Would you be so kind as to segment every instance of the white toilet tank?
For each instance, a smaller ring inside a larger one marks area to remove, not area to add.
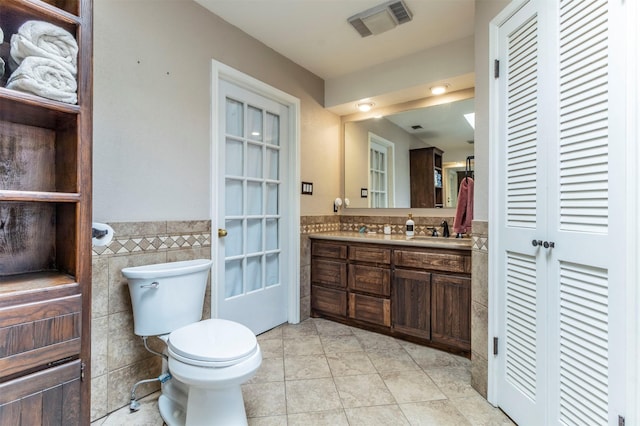
[[[126,268],[122,269],[122,275],[127,278],[132,303],[134,320],[134,334],[141,336],[155,336],[169,333],[178,328],[201,320],[207,279],[213,261],[206,259],[196,259],[196,260],[173,262]]]

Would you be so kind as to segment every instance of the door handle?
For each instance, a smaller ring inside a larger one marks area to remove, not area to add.
[[[227,230],[219,228],[218,231],[218,237],[221,238],[226,237],[228,234]]]
[[[553,242],[549,242],[545,241],[543,244],[544,248],[553,248],[555,247],[555,243]]]
[[[533,240],[532,243],[533,246],[536,247],[543,244],[543,241],[541,240]]]

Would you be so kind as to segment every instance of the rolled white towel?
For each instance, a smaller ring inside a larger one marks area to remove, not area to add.
[[[27,21],[19,28],[17,33],[12,35],[11,40],[11,46],[10,55],[18,65],[27,57],[34,56],[48,58],[60,62],[71,74],[76,75],[77,71],[77,61],[78,47],[77,42],[73,36],[69,32],[62,28],[47,22],[41,21]]]
[[[9,78],[6,87],[14,90],[31,93],[46,98],[72,104],[77,104],[77,83],[75,77],[64,67],[57,61],[47,58],[32,56],[27,56]]]
[[[0,28],[0,44],[4,42],[4,34],[2,28]]]

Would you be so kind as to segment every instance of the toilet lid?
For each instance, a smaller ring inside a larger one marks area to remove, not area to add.
[[[257,339],[253,332],[243,325],[235,322],[219,319],[208,319],[182,327],[170,333],[168,341],[169,349],[181,356],[189,359],[208,362],[226,362],[245,357],[254,352],[257,345]]]

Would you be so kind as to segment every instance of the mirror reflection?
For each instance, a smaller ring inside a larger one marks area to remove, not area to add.
[[[474,155],[474,124],[473,120],[474,98],[409,110],[359,121],[349,121],[345,123],[345,197],[350,200],[349,208],[421,208],[456,207],[459,184],[465,173],[467,157]]]

